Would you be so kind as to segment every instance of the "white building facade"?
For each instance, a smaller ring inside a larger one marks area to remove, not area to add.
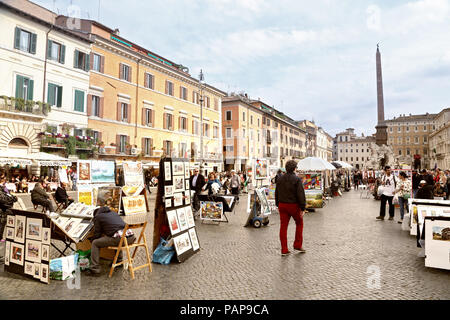
[[[437,115],[434,120],[435,126],[435,130],[431,133],[429,137],[429,141],[431,161],[431,166],[432,168],[436,167],[442,170],[450,169],[450,108],[446,108]]]
[[[21,1],[17,1],[17,7],[11,0],[5,3],[0,1],[0,29],[2,33],[0,40],[0,97],[0,149],[7,149],[11,141],[22,143],[24,147],[24,152],[38,152],[41,144],[38,134],[50,127],[52,131],[61,133],[61,125],[66,123],[73,126],[69,134],[84,135],[88,125],[87,108],[86,100],[89,89],[89,55],[92,41],[53,24],[54,14],[29,2],[25,2],[27,10],[20,8]],[[51,111],[46,110],[42,103],[48,103],[51,107]]]
[[[371,136],[364,136],[358,137],[354,132],[354,128],[349,128],[344,132],[338,133],[335,139],[335,160],[342,161],[346,162],[350,164],[356,169],[362,169],[366,167],[366,163],[370,160],[372,150],[375,146],[376,142],[375,137]]]

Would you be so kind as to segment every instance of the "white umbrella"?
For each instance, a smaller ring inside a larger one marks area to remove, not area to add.
[[[315,171],[332,170],[336,170],[336,168],[331,164],[325,160],[321,158],[313,157],[308,157],[298,162],[297,169],[301,171]]]
[[[341,161],[334,161],[337,163],[341,165],[343,169],[344,168],[347,169],[345,168],[351,169],[354,167],[349,164],[345,162]]]

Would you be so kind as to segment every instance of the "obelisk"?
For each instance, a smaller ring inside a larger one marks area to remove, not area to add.
[[[380,146],[383,145],[387,145],[387,127],[385,123],[384,114],[384,104],[383,87],[382,74],[381,59],[381,55],[379,49],[379,45],[377,45],[376,60],[377,84],[377,104],[378,120],[376,128],[376,144]]]

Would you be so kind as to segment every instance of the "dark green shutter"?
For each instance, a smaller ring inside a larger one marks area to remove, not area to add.
[[[14,47],[16,49],[20,49],[20,37],[21,29],[17,27],[15,29]]]
[[[33,94],[34,84],[34,80],[29,79],[28,91],[28,95],[27,100],[33,101]]]
[[[90,69],[90,56],[91,55],[87,54],[85,56],[85,71],[89,71]]]
[[[31,35],[31,42],[30,53],[35,54],[36,52],[37,35],[33,33]]]
[[[59,62],[63,64],[65,63],[65,57],[66,47],[65,45],[61,45],[60,61]]]
[[[79,64],[78,57],[78,50],[75,50],[74,55],[74,68],[78,68],[78,62]]]
[[[62,98],[63,88],[62,86],[58,86],[57,89],[58,94],[57,97],[57,107],[60,108],[62,107]]]
[[[75,110],[77,111],[84,112],[84,92],[82,91],[76,90],[75,93]]]
[[[48,40],[47,49],[47,58],[50,59],[51,57],[52,43],[54,43],[50,40]]]
[[[18,98],[23,98],[23,93],[24,81],[24,77],[17,75],[16,78],[16,93],[15,97]]]
[[[56,104],[55,97],[55,87],[57,87],[53,84],[49,83],[48,86],[48,93],[47,102],[52,106]]]

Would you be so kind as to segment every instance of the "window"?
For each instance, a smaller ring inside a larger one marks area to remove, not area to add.
[[[415,126],[415,132],[419,131],[418,130],[418,126]]]
[[[206,107],[209,108],[210,108],[210,98],[208,96],[204,96],[205,104]]]
[[[427,126],[425,126],[427,125],[423,126],[423,131],[427,131]]]
[[[150,138],[143,138],[143,141],[142,150],[145,155],[151,156],[152,154],[152,139]]]
[[[226,113],[226,119],[227,121],[231,121],[232,119],[232,112],[231,110],[227,110]]]
[[[34,81],[29,78],[18,75],[16,77],[16,92],[15,96],[16,98],[20,98],[26,100],[33,100]]]
[[[152,74],[146,73],[145,76],[144,85],[145,87],[150,89],[154,89],[154,76]]]
[[[402,150],[400,149],[399,148],[398,153],[401,157],[402,153]]]
[[[199,121],[197,120],[193,120],[193,133],[194,135],[198,135],[200,134],[199,131],[199,126],[200,128]]]
[[[131,67],[127,65],[121,63],[119,66],[119,78],[126,81],[131,82]]]
[[[152,126],[153,124],[153,111],[152,109],[144,108],[144,120],[143,124],[146,126]]]
[[[119,152],[121,153],[125,153],[126,149],[126,146],[128,142],[128,137],[125,135],[120,135],[119,138]]]
[[[225,130],[227,140],[228,139],[232,138],[232,128],[226,128]]]
[[[84,112],[84,92],[79,90],[75,90],[74,99],[74,109],[75,111]]]
[[[214,98],[214,110],[218,111],[219,109],[219,102],[217,98]]]
[[[410,129],[408,125],[406,128],[406,132],[409,132],[409,128]]]
[[[81,129],[74,129],[74,136],[83,136],[83,130]]]
[[[408,148],[406,152],[408,156],[409,154],[410,156],[410,149]]]
[[[423,138],[423,142],[425,143],[429,143],[428,142],[427,136],[424,136]]]
[[[166,89],[165,93],[168,95],[173,96],[174,94],[174,84],[171,82],[167,80],[166,81]]]
[[[401,127],[399,126],[398,128],[398,132],[401,132]]]
[[[101,133],[98,131],[92,131],[92,137],[95,142],[96,143],[98,144],[101,140]]]
[[[179,130],[185,132],[187,132],[187,118],[185,117],[179,117]]]
[[[183,87],[180,87],[180,98],[184,100],[187,100],[187,88]]]
[[[65,63],[65,46],[59,43],[52,41],[53,40],[48,40],[47,54],[47,58],[51,60],[53,60],[63,64]]]
[[[356,157],[356,161],[359,161],[359,157]]]
[[[91,54],[93,55],[92,60],[92,70],[99,72],[103,72],[102,69],[102,57],[100,55],[96,54]]]
[[[194,91],[192,95],[193,102],[192,100],[192,102],[196,104],[200,104],[200,98],[199,93]]]
[[[246,136],[246,129],[242,129],[243,134],[243,138],[247,137]]]
[[[234,146],[230,145],[231,146],[224,146],[224,151],[227,152],[232,152],[234,150]]]
[[[270,119],[267,119],[267,125],[270,126]]]
[[[62,86],[55,85],[55,84],[50,83],[48,84],[47,103],[51,105],[51,106],[55,106],[59,108],[62,106]]]
[[[173,115],[168,113],[165,113],[164,116],[164,129],[171,130],[173,130]]]
[[[183,142],[179,144],[179,157],[182,158],[186,158],[187,156],[187,144]]]
[[[163,143],[163,149],[165,154],[170,156],[171,155],[172,147],[172,141],[165,140]]]
[[[245,112],[243,112],[242,117],[243,121],[245,121]]]
[[[35,34],[16,27],[15,30],[15,35],[14,48],[19,50],[33,54],[37,53],[36,52],[36,47],[37,35]]]
[[[393,132],[393,128],[391,126],[389,129],[390,132]]]
[[[419,138],[417,135],[415,138],[415,142],[414,140],[415,144],[417,144],[419,143]]]
[[[90,68],[89,63],[90,63],[89,54],[75,50],[74,57],[74,68],[80,69],[85,71],[89,71]]]
[[[402,138],[400,137],[398,137],[398,144],[402,144]]]
[[[218,133],[219,129],[218,126],[214,126],[213,129],[213,138],[218,138]]]
[[[209,132],[209,128],[210,128],[209,124],[204,124],[204,136],[208,137],[210,136]]]
[[[92,107],[91,111],[93,116],[96,117],[100,117],[100,97],[94,96],[92,96]]]

